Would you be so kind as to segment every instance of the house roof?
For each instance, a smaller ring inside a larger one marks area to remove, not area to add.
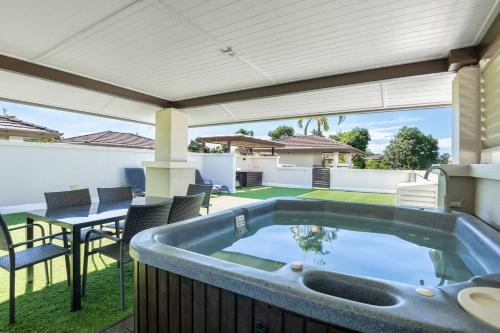
[[[371,160],[378,161],[383,159],[384,157],[384,155],[382,154],[375,154],[365,157],[365,160]]]
[[[154,149],[155,140],[130,133],[126,133],[109,131],[100,132],[63,139],[59,143],[79,144],[84,145],[105,146],[116,147],[150,149]]]
[[[349,145],[343,144],[333,140],[323,137],[315,135],[309,135],[305,136],[304,135],[300,136],[293,136],[282,139],[275,141],[284,144],[284,146],[276,149],[276,151],[283,151],[281,152],[290,151],[302,152],[306,151],[325,152],[357,153],[361,152],[361,151]],[[265,149],[258,149],[258,151],[268,151]]]
[[[6,116],[0,116],[0,135],[15,136],[23,137],[28,138],[54,138],[58,137],[62,135],[62,133],[52,129],[39,125],[20,120],[14,117]]]
[[[229,141],[232,147],[233,146],[248,148],[263,148],[282,147],[286,146],[283,143],[276,141],[261,139],[241,134],[234,134],[232,135],[228,135],[210,136],[200,137],[201,141],[206,143],[221,144],[227,144]]]

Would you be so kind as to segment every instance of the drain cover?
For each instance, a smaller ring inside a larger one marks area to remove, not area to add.
[[[417,294],[428,297],[432,297],[436,295],[435,294],[432,290],[425,288],[416,288],[416,290],[415,290]]]

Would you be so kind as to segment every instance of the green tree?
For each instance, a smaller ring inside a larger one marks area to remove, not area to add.
[[[273,130],[268,132],[268,136],[274,140],[283,139],[292,136],[294,136],[295,132],[294,128],[290,126],[284,125],[282,125]]]
[[[236,134],[241,134],[254,137],[254,132],[251,130],[247,130],[243,128],[241,128],[234,133]]]
[[[344,132],[340,131],[335,134],[330,135],[330,139],[337,141],[341,143],[349,145],[362,151],[366,152],[369,142],[371,139],[368,129],[364,128],[356,127],[351,130]]]
[[[202,143],[201,139],[198,137],[194,139],[191,139],[189,144],[188,147],[188,151],[191,152],[201,152],[202,146],[203,146]],[[205,147],[204,152],[207,153],[210,151],[208,147]]]
[[[369,142],[371,140],[368,129],[364,128],[356,127],[351,130],[344,132],[340,131],[335,134],[330,135],[330,139],[345,144],[347,144],[364,152],[356,155],[352,158],[352,162],[355,167],[361,169],[365,168],[365,160],[363,157],[367,155],[366,153]]]
[[[391,169],[391,166],[387,160],[383,159],[381,160],[366,160],[365,163],[365,168],[368,169]]]
[[[448,164],[449,162],[449,160],[451,156],[449,153],[444,153],[440,155],[438,159],[438,163],[441,164]]]
[[[404,169],[409,170],[413,169],[420,170],[427,168],[437,161],[439,148],[438,145],[438,140],[429,135],[425,135],[417,127],[407,127],[405,126],[399,131],[386,148],[384,152],[384,159],[387,160],[393,169]]]

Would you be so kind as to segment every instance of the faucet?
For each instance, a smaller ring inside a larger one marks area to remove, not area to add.
[[[445,185],[444,204],[444,211],[448,213],[451,213],[451,207],[448,198],[449,175],[448,174],[442,167],[438,166],[432,166],[427,169],[427,170],[424,176],[424,179],[428,180],[428,177],[432,170],[438,170],[444,174],[445,178]]]

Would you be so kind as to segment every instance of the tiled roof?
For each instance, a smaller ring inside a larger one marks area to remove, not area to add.
[[[361,151],[349,145],[343,144],[333,140],[323,137],[314,135],[310,135],[304,136],[293,136],[282,139],[276,141],[284,144],[285,146],[281,148],[276,148],[275,151],[310,151],[333,152],[340,152],[345,153],[350,152],[357,153]]]
[[[90,145],[105,146],[118,147],[131,148],[154,149],[155,140],[130,133],[125,133],[109,131],[102,132],[78,136],[64,139],[58,142],[62,143],[77,144]]]
[[[23,121],[14,117],[4,116],[0,116],[0,135],[18,136],[22,137],[39,138],[53,138],[63,135],[55,130],[46,127]]]

